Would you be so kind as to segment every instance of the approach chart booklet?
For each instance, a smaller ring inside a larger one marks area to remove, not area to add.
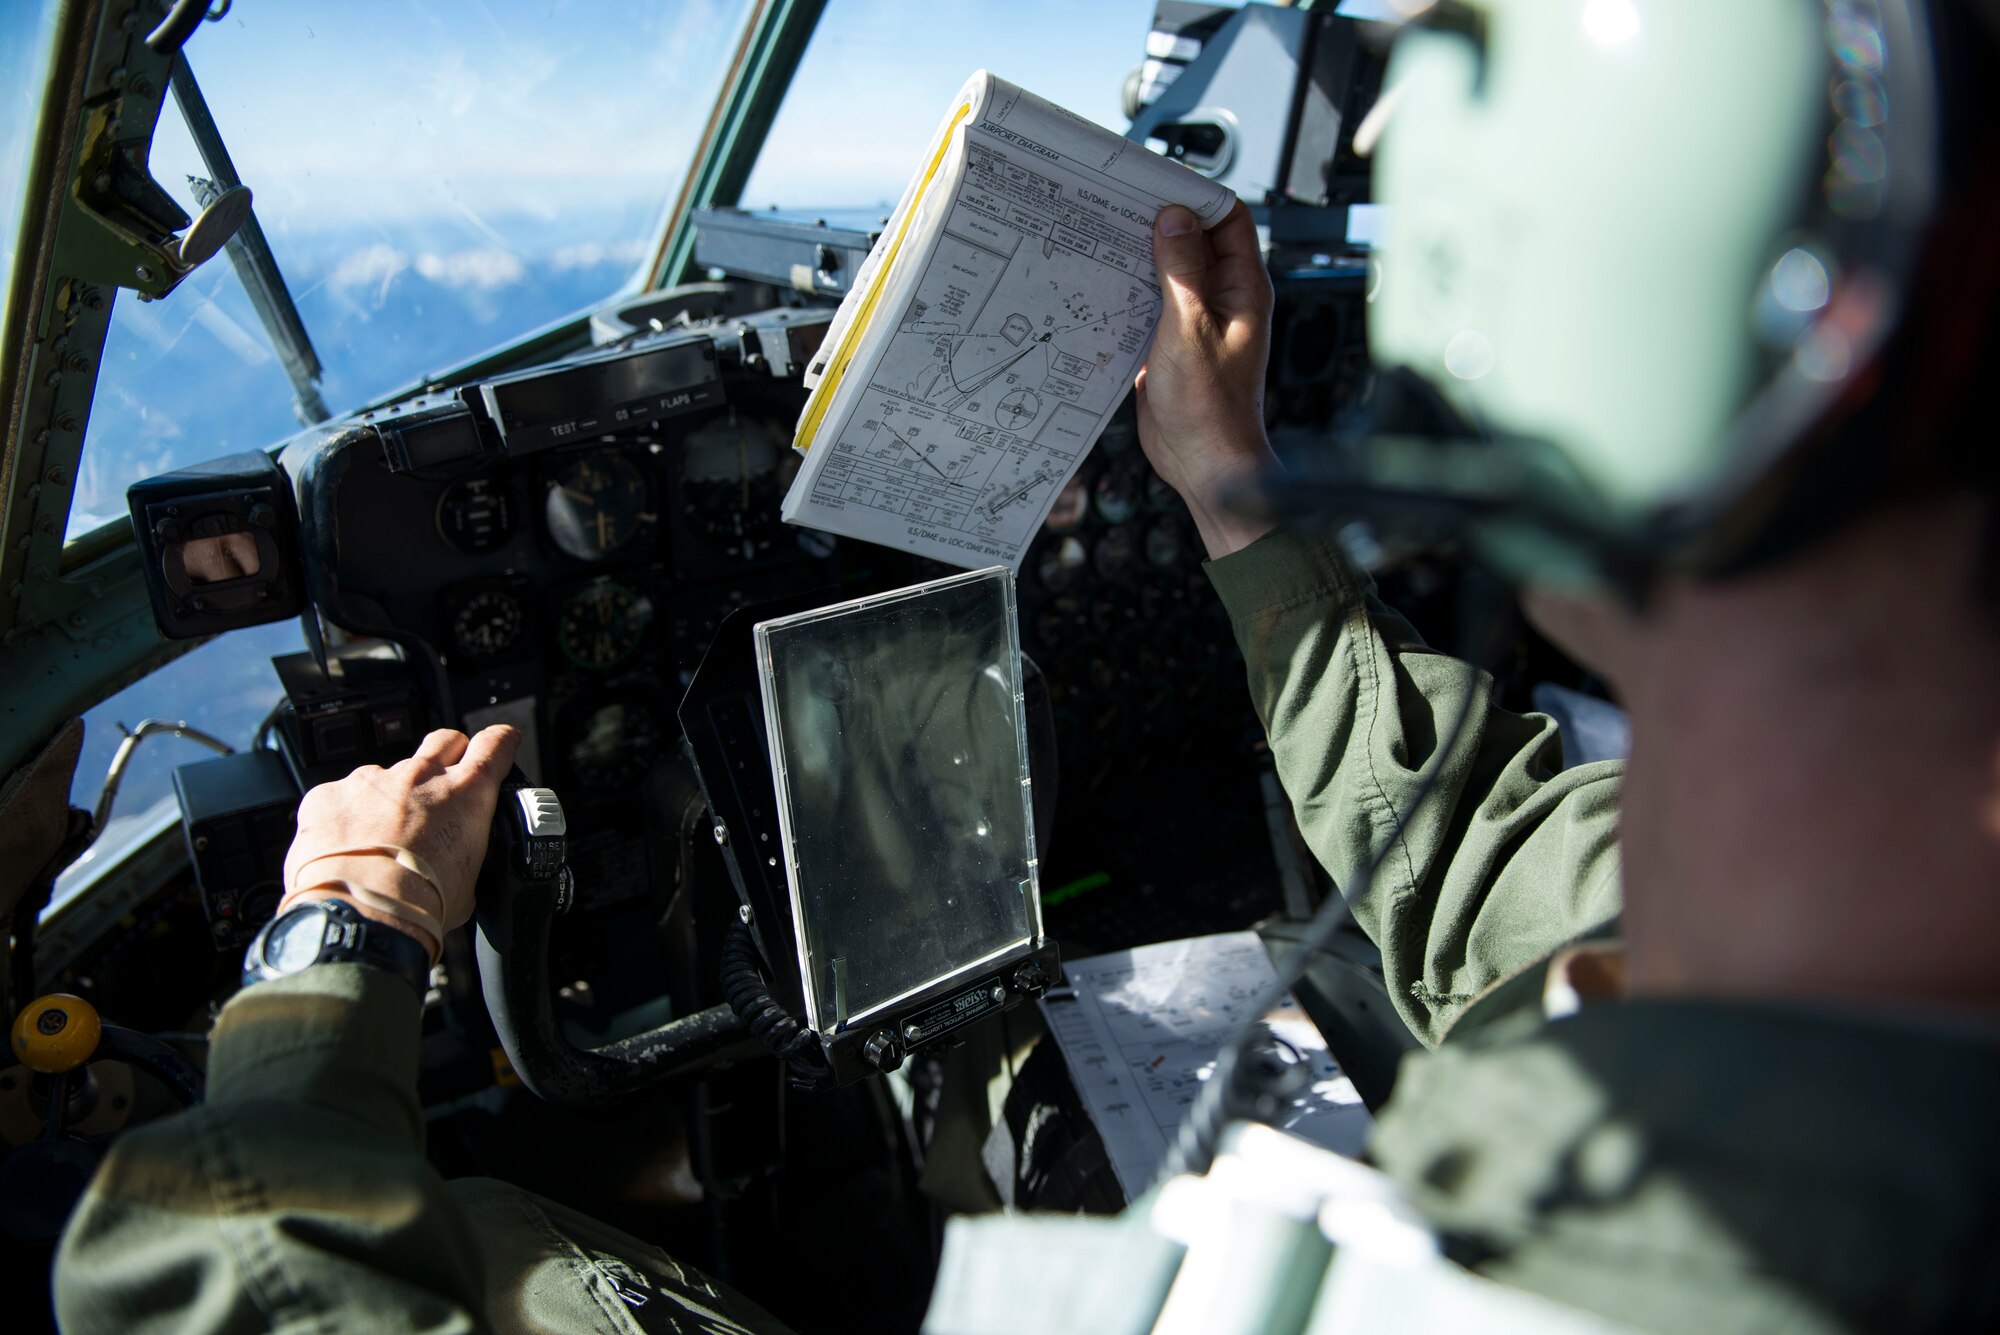
[[[1128,389],[1151,344],[1162,301],[1151,254],[1153,217],[1168,202],[1191,208],[1206,228],[1222,220],[1236,200],[1230,190],[982,70],[964,86],[839,310],[804,379],[811,392],[794,437],[804,461],[782,507],[785,521],[899,548],[966,568],[1018,564],[1031,539]]]

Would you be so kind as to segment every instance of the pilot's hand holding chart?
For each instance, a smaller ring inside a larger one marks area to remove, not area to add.
[[[1017,565],[1029,541],[1127,391],[1149,348],[1161,305],[1152,252],[1152,219],[1165,204],[1181,204],[1212,227],[1236,202],[1231,191],[982,70],[962,89],[846,299],[805,377],[812,391],[793,442],[806,459],[783,505],[785,520],[908,550],[961,566]]]

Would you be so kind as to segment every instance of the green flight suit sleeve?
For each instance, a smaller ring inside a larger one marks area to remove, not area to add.
[[[423,1116],[416,1088],[422,1013],[404,981],[362,964],[327,964],[239,992],[214,1028],[205,1102],[199,1108],[137,1128],[117,1139],[68,1225],[54,1275],[57,1313],[66,1335],[108,1332],[395,1331],[621,1335],[698,1330],[708,1335],[782,1335],[786,1327],[733,1290],[637,1239],[502,1181],[472,1178],[443,1182],[424,1156]]]
[[[1330,540],[1313,540],[1281,530],[1205,567],[1229,614],[1247,667],[1250,690],[1306,842],[1348,897],[1355,919],[1381,950],[1385,978],[1402,1018],[1422,1041],[1435,1046],[1458,1013],[1479,993],[1615,917],[1620,903],[1615,835],[1620,762],[1605,762],[1562,771],[1558,729],[1546,715],[1516,715],[1493,705],[1491,678],[1461,661],[1428,648],[1408,623],[1384,606]],[[1411,810],[1422,774],[1471,693],[1474,711],[1422,809]],[[1372,853],[1396,838],[1373,882],[1354,890]]]
[[[480,1253],[460,1208],[423,1155],[423,1122],[416,1092],[421,1004],[405,981],[361,964],[334,964],[245,989],[225,1007],[214,1031],[205,1104],[187,1113],[135,1129],[117,1140],[66,1230],[56,1266],[55,1303],[65,1332],[183,1332],[395,1329],[436,1333],[483,1331]]]

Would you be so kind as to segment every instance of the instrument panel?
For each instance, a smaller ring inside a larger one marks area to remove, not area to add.
[[[676,330],[381,412],[296,461],[315,601],[336,631],[396,641],[421,681],[433,717],[467,729],[505,721],[524,731],[523,769],[563,792],[576,832],[573,850],[582,916],[642,902],[663,854],[647,841],[679,818],[647,806],[658,762],[679,752],[678,701],[721,621],[737,607],[825,588],[828,601],[932,578],[947,570],[909,555],[782,524],[777,511],[797,468],[790,433],[806,396],[794,379],[831,312],[795,309],[783,315],[796,356],[733,355],[732,337],[712,330]],[[1057,501],[1018,572],[1022,642],[1049,682],[1061,763],[1054,845],[1042,863],[1046,889],[1111,884],[1127,893],[1092,901],[1141,907],[1154,882],[1179,877],[1199,915],[1209,885],[1217,916],[1189,918],[1189,933],[1257,917],[1230,898],[1272,881],[1243,860],[1265,844],[1254,757],[1259,731],[1243,688],[1229,626],[1201,570],[1202,548],[1180,499],[1147,467],[1129,403]],[[1132,944],[1116,926],[1082,931],[1090,944]],[[1058,893],[1050,923],[1079,922]],[[1131,841],[1133,829],[1179,831]]]
[[[1203,551],[1184,504],[1148,466],[1140,447],[1130,404],[1114,416],[1092,454],[1057,499],[1022,565],[1019,596],[1024,647],[1047,667],[1066,784],[1109,790],[1129,786],[1130,767],[1145,769],[1198,753],[1236,752],[1247,703],[1239,679],[1216,670],[1234,651],[1228,622],[1200,569]]]
[[[321,612],[336,631],[400,644],[436,718],[467,728],[506,721],[524,732],[523,769],[562,791],[580,827],[578,884],[600,906],[638,897],[648,885],[643,783],[658,761],[679,748],[675,709],[717,626],[734,608],[785,594],[918,579],[895,552],[854,553],[850,545],[782,525],[776,512],[796,467],[789,438],[805,392],[763,358],[732,357],[730,342],[705,331],[673,331],[444,396],[426,397],[376,414],[297,461],[309,563]],[[783,312],[787,337],[812,341],[829,312]]]

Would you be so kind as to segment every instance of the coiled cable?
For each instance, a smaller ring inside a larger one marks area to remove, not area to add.
[[[720,963],[721,982],[728,1005],[759,1042],[804,1077],[824,1076],[828,1069],[814,1034],[792,1016],[772,993],[763,976],[758,948],[747,924],[731,922],[725,934]]]

